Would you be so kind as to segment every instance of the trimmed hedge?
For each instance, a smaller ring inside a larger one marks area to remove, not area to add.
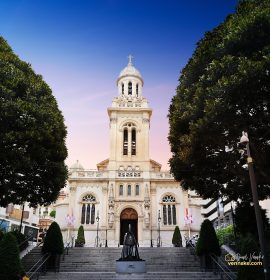
[[[0,243],[0,279],[7,280],[5,279],[12,280],[18,280],[19,276],[22,271],[22,267],[21,262],[19,255],[19,249],[17,241],[14,235],[10,232],[4,235],[3,238]]]
[[[201,227],[198,241],[196,245],[196,252],[198,256],[213,254],[220,256],[221,252],[218,240],[216,234],[216,233],[212,224],[208,219],[205,219],[201,225]]]
[[[179,227],[177,226],[176,225],[174,232],[172,240],[172,244],[176,247],[182,247],[182,239]]]
[[[77,240],[76,238],[75,242],[75,246],[81,247],[85,244],[84,229],[82,225],[81,225],[78,230]]]
[[[44,244],[42,248],[42,252],[45,253],[50,253],[53,255],[62,254],[64,251],[64,247],[62,234],[59,225],[55,222],[53,222],[50,226],[48,230],[44,240]]]

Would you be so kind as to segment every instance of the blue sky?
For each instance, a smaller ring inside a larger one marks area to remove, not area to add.
[[[108,157],[109,151],[109,131],[108,119],[106,109],[110,106],[112,98],[117,95],[116,80],[119,73],[127,63],[127,55],[133,54],[135,67],[141,72],[145,83],[143,94],[148,99],[153,110],[153,115],[151,123],[150,146],[150,156],[164,165],[164,169],[168,169],[167,163],[170,149],[167,141],[168,131],[168,125],[167,114],[170,101],[175,92],[180,72],[194,51],[197,43],[206,31],[209,31],[223,21],[227,15],[234,12],[238,0],[176,0],[158,1],[146,0],[142,1],[102,0],[0,0],[0,35],[6,39],[15,52],[21,59],[31,63],[34,70],[43,76],[45,80],[51,87],[65,118],[68,131],[67,143],[69,154],[67,161],[69,165],[77,159],[87,168],[95,168],[96,163]]]

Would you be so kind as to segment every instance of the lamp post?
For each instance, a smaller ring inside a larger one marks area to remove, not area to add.
[[[106,228],[106,234],[105,247],[108,247],[107,238],[107,226]]]
[[[261,252],[263,256],[264,277],[267,279],[267,267],[265,255],[266,251],[265,250],[264,238],[263,225],[260,208],[259,203],[257,188],[256,180],[253,165],[253,160],[251,156],[249,142],[248,134],[244,132],[240,140],[240,143],[246,145],[247,153],[247,161],[248,167],[251,186],[253,201],[255,212],[257,227],[260,245]]]
[[[161,223],[160,209],[158,212],[158,234],[157,247],[160,247],[160,221]]]
[[[153,247],[152,232],[152,225],[151,223],[150,232],[150,236],[151,240],[150,247]]]
[[[96,247],[98,247],[98,246],[99,240],[98,242],[99,238],[98,234],[99,232],[99,222],[100,218],[99,215],[99,211],[97,211],[97,215],[96,219],[97,223],[97,232],[96,243]]]

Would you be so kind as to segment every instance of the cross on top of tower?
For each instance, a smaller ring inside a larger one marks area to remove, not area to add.
[[[128,58],[129,61],[128,62],[129,65],[132,65],[132,59],[135,58],[131,55],[129,55]]]

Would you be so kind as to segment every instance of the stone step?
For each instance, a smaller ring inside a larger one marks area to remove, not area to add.
[[[85,273],[78,273],[74,272],[66,273],[61,272],[59,273],[55,273],[49,272],[44,276],[40,276],[39,279],[42,280],[86,280],[90,279],[101,280],[115,279],[120,280],[143,280],[141,279],[148,280],[167,280],[178,279],[187,280],[198,279],[205,280],[210,279],[214,280],[218,280],[222,279],[219,276],[209,272],[176,272],[178,273],[172,272],[163,272],[159,273],[153,272],[154,273],[132,274],[128,274],[106,273],[107,272],[99,273],[95,272]]]

